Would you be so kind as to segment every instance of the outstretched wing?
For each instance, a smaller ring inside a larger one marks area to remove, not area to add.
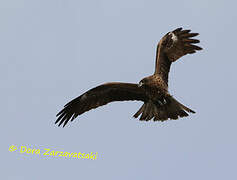
[[[147,100],[144,89],[143,88],[139,88],[137,84],[123,83],[118,83],[114,82],[116,83],[107,83],[96,87],[86,92],[65,105],[63,109],[56,115],[58,117],[55,123],[59,123],[59,127],[64,122],[63,127],[67,124],[69,120],[73,121],[77,116],[82,114],[85,112],[98,107],[114,101],[119,101],[138,100],[146,102]]]
[[[181,57],[187,54],[192,54],[196,52],[198,50],[202,50],[202,48],[198,46],[194,45],[195,44],[200,42],[200,41],[196,39],[192,39],[192,37],[194,37],[198,35],[198,33],[190,33],[191,30],[182,30],[182,28],[178,28],[173,31],[166,34],[159,42],[157,47],[156,62],[155,74],[160,74],[167,84],[168,84],[168,75],[170,68],[171,63],[175,61]]]

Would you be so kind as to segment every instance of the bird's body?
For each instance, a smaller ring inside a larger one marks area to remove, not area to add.
[[[174,119],[178,119],[178,117],[183,117],[188,115],[185,111],[194,113],[194,111],[188,108],[181,104],[177,101],[170,95],[168,91],[168,87],[166,83],[163,79],[159,74],[155,74],[153,75],[145,78],[140,81],[140,86],[143,86],[145,93],[149,100],[142,105],[142,106],[137,112],[134,116],[136,118],[141,114],[140,120],[144,120],[147,121],[153,118],[156,122],[158,120],[163,121],[169,119],[167,118]]]
[[[192,44],[199,43],[199,40],[189,38],[199,35],[196,33],[189,33],[191,30],[182,30],[182,27],[175,30],[166,34],[160,41],[157,46],[155,71],[154,74],[142,79],[139,84],[123,83],[116,82],[103,84],[88,91],[73,100],[64,106],[64,109],[57,114],[58,118],[56,122],[57,124],[59,121],[59,126],[63,123],[66,125],[68,121],[73,119],[85,112],[98,107],[114,101],[123,101],[136,100],[145,102],[142,106],[134,115],[136,119],[139,115],[141,120],[147,121],[153,119],[156,121],[164,121],[168,119],[177,119],[180,117],[188,116],[188,112],[194,113],[194,111],[181,104],[170,95],[168,91],[168,76],[172,62],[187,54],[191,54],[196,52],[196,50],[201,50],[201,48]]]
[[[152,101],[154,102],[159,100],[162,101],[162,99],[168,96],[169,96],[168,89],[168,87],[159,75],[153,75],[145,78],[141,81],[142,85],[140,83],[140,86],[144,86],[145,93],[148,98]],[[142,82],[145,81],[144,83]],[[147,85],[144,85],[145,84]]]

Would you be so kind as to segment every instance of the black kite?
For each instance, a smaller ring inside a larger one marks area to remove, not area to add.
[[[85,112],[98,107],[114,101],[127,101],[132,100],[143,101],[144,103],[134,116],[136,118],[140,115],[140,120],[150,121],[153,117],[153,121],[164,121],[170,119],[177,119],[180,117],[188,116],[188,113],[195,113],[195,112],[177,101],[168,93],[168,76],[171,64],[173,62],[177,60],[181,57],[187,54],[192,54],[203,48],[200,47],[193,44],[199,43],[199,40],[190,38],[198,35],[198,33],[190,33],[190,30],[182,30],[182,28],[178,28],[173,31],[166,34],[160,41],[157,46],[156,57],[156,65],[154,74],[143,79],[137,84],[114,82],[103,84],[92,89],[86,92],[65,105],[63,109],[57,114],[57,119],[55,123],[63,124],[63,128],[67,124],[69,120],[73,121],[77,116],[82,114]]]

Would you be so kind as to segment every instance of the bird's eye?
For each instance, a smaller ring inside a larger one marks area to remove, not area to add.
[[[139,82],[138,87],[140,87],[144,85],[144,84],[143,80]]]

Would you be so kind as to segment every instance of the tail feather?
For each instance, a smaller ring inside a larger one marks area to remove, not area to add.
[[[180,118],[181,117],[185,117],[188,116],[188,112],[187,114],[184,110],[180,110],[179,113]]]
[[[160,118],[158,119],[157,117],[157,121],[160,121],[158,120],[163,121],[164,121],[168,119],[168,116],[166,107],[165,106],[163,107],[157,108]]]
[[[177,100],[172,97],[171,96],[172,100],[173,101],[183,108],[184,110],[188,112],[194,113],[196,112],[191,109],[178,102]]]
[[[134,115],[135,118],[139,117],[141,114],[140,120],[143,120],[148,121],[152,119],[152,117],[154,121],[164,121],[169,119],[173,119],[175,120],[179,118],[180,117],[185,117],[189,115],[188,113],[195,113],[194,111],[180,103],[175,99],[171,96],[165,98],[168,98],[166,99],[165,99],[167,103],[162,105],[158,103],[155,103],[151,101],[144,103],[141,107]]]
[[[136,118],[143,112],[146,104],[144,103],[141,107],[136,113],[136,115],[135,113],[133,117]]]
[[[154,114],[155,118],[159,118],[159,112],[157,108],[155,106],[154,109]]]
[[[148,115],[145,120],[147,121],[151,120],[154,116],[154,112],[155,106],[154,107],[151,103],[149,106],[150,109],[148,110],[150,110],[148,114]]]
[[[145,120],[147,116],[149,111],[148,107],[149,103],[146,103],[144,108],[144,112],[143,110],[141,117],[140,118],[140,120]]]

